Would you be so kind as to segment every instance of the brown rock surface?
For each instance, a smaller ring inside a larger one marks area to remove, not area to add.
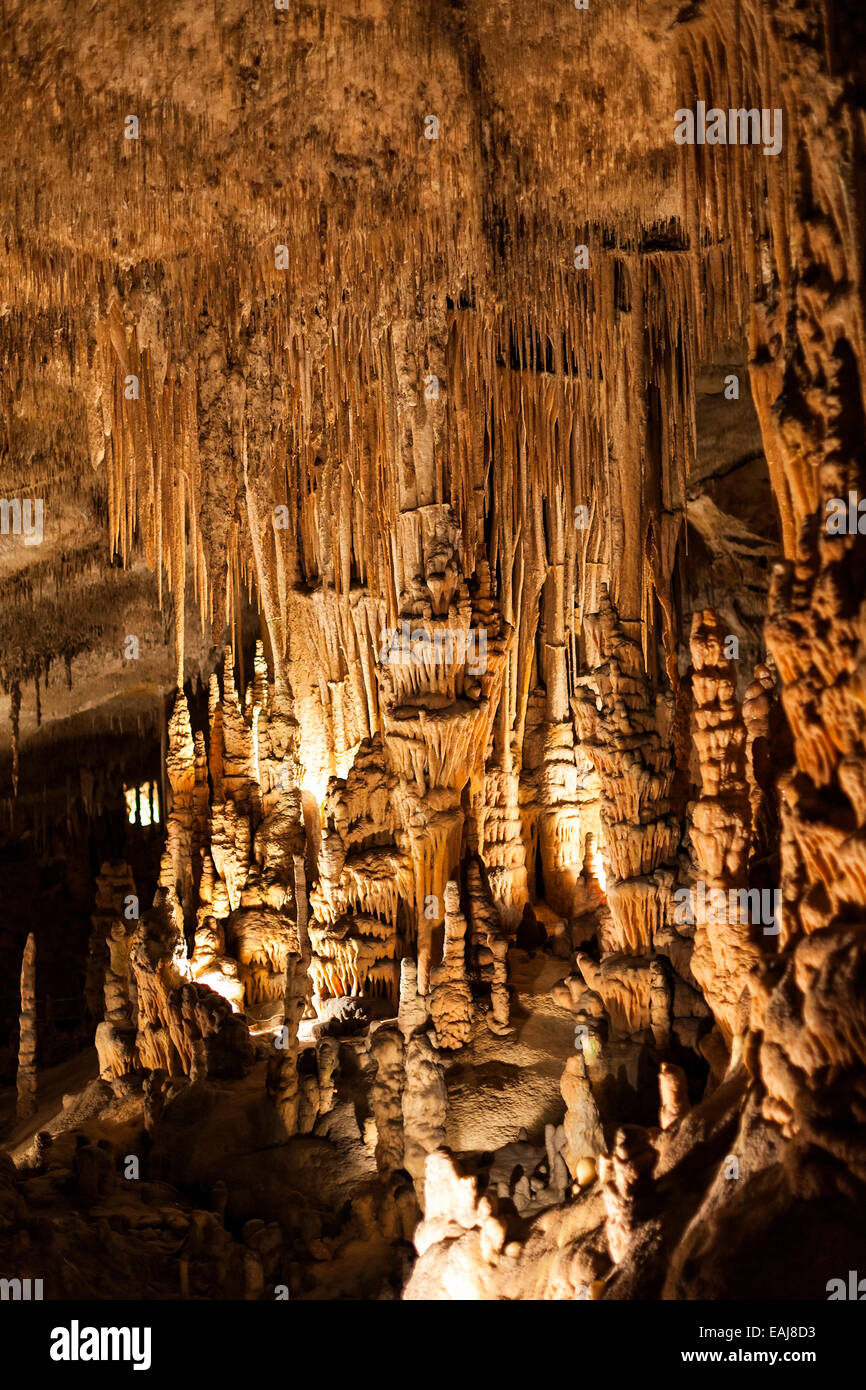
[[[396,1299],[814,1299],[862,1248],[866,1165],[866,520],[866,310],[862,205],[865,21],[857,0],[605,0],[403,6],[397,0],[177,3],[12,4],[0,15],[0,187],[0,689],[8,717],[0,748],[0,980],[0,1227],[21,1270],[41,1258],[53,1297]],[[715,137],[678,140],[683,114]]]

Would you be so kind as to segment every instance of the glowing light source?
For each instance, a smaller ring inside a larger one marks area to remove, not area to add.
[[[361,741],[345,749],[336,751],[335,762],[336,760],[336,774],[338,778],[346,779],[351,770]]]
[[[301,791],[312,796],[319,808],[324,802],[329,777],[327,771],[321,771],[317,774],[311,771],[305,771],[301,783]]]
[[[124,794],[128,823],[145,827],[158,824],[160,819],[158,788],[156,783],[147,782],[137,787],[124,787]]]
[[[590,859],[592,871],[595,877],[599,887],[603,893],[606,891],[607,878],[601,851],[597,844],[593,846]]]
[[[244,994],[243,986],[238,978],[236,966],[233,961],[223,960],[221,969],[213,969],[204,972],[196,978],[229,1002],[233,1012],[238,1013],[243,1006]]]
[[[335,749],[333,765],[329,755],[324,753],[320,746],[312,744],[309,749],[310,761],[309,765],[302,763],[301,791],[313,798],[321,812],[327,792],[328,784],[332,775],[342,779],[347,777],[354,763],[357,752],[361,741],[349,747]],[[301,750],[303,756],[303,721],[301,727]]]

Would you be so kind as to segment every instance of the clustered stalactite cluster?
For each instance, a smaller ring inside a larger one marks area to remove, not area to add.
[[[835,30],[825,5],[718,0],[674,18],[660,0],[643,15],[639,59],[624,77],[596,147],[579,145],[574,107],[552,105],[549,140],[529,142],[515,112],[493,102],[496,41],[480,38],[482,4],[467,4],[456,44],[424,14],[398,20],[403,47],[426,56],[415,88],[360,27],[354,56],[407,142],[387,181],[371,115],[328,109],[332,143],[293,137],[295,196],[270,190],[231,244],[201,237],[197,265],[178,253],[141,173],[151,158],[169,183],[170,153],[150,154],[145,123],[118,176],[141,222],[141,247],[86,268],[96,292],[61,324],[71,388],[85,401],[88,466],[106,479],[110,552],[127,562],[139,545],[173,603],[178,690],[168,730],[169,818],[157,900],[134,921],[112,921],[98,1046],[102,1079],[119,1086],[242,1079],[267,1050],[267,1093],[289,1135],[308,1134],[333,1110],[341,1055],[331,1025],[352,1023],[351,999],[380,1002],[360,1049],[369,1079],[368,1136],[381,1178],[406,1170],[423,1209],[410,1297],[434,1286],[500,1295],[517,1266],[553,1297],[637,1288],[640,1236],[656,1221],[687,1133],[720,1160],[761,1123],[866,1177],[863,1148],[832,1120],[838,1104],[864,1116],[863,934],[856,917],[866,899],[864,538],[823,528],[825,502],[864,487],[862,231],[845,190],[859,140]],[[769,594],[764,660],[741,674],[717,610],[681,611],[698,365],[741,336],[783,539]],[[447,1153],[450,1055],[515,1032],[508,962],[531,938],[534,899],[568,944],[553,1001],[572,1016],[576,1046],[562,1073],[563,1121],[545,1129],[545,1168],[483,1192]],[[783,152],[647,143],[617,188],[612,127],[653,62],[662,74],[646,118],[697,102],[783,111]],[[254,22],[206,40],[242,50],[263,176],[273,169],[278,81],[266,50],[277,35],[290,51],[338,31],[338,17],[300,5],[258,34]],[[193,731],[183,689],[188,588],[216,644],[230,634],[220,684],[212,677],[208,729]],[[634,1079],[647,1055],[659,1075],[659,1124],[611,1124],[618,1068]],[[708,1094],[739,1084],[737,1122],[716,1128],[689,1106],[689,1078],[709,1072]],[[30,253],[26,289],[39,321],[79,291]],[[227,116],[176,112],[179,147],[225,152]],[[569,1255],[538,1264],[514,1215],[558,1198],[543,1235]],[[247,690],[235,689],[244,605],[254,599],[263,630]],[[594,13],[569,40],[586,61],[610,59],[617,46]],[[475,1274],[457,1276],[446,1246],[472,1236]],[[198,193],[183,212],[187,236],[208,225]],[[24,235],[8,244],[3,279],[22,272]],[[755,922],[748,905],[777,890],[782,906]],[[544,7],[541,33],[562,39],[567,21]],[[472,51],[480,72],[471,91],[455,54]],[[686,1247],[664,1276],[669,1292],[685,1277]],[[585,171],[579,196],[557,168]],[[235,190],[240,168],[229,156],[224,187]]]

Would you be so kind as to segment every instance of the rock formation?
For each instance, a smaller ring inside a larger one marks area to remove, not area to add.
[[[6,708],[0,852],[4,881],[0,1061],[0,1225],[10,1238],[9,1278],[42,1259],[52,1298],[74,1294],[74,1240],[81,1239],[80,1297],[134,1296],[195,1299],[815,1299],[863,1254],[866,1175],[866,934],[866,351],[862,198],[865,22],[854,0],[540,1],[526,14],[497,0],[411,8],[387,1],[157,6],[142,17],[103,0],[83,11],[16,0],[0,20],[0,82],[12,113],[0,132],[0,590],[0,681]]]
[[[16,1113],[19,1119],[26,1120],[31,1118],[37,1111],[37,1076],[36,1061],[37,1039],[36,1004],[36,940],[32,931],[28,936],[22,959],[20,979],[20,1013],[17,1082],[17,1100]]]
[[[460,910],[459,888],[453,880],[445,885],[444,900],[444,944],[441,964],[433,967],[430,973],[430,1009],[438,1047],[448,1049],[460,1048],[470,1038],[472,1025],[472,1002],[466,974],[466,918]]]

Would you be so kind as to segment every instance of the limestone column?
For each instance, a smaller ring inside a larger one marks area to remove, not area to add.
[[[16,1115],[20,1119],[29,1119],[37,1112],[37,1082],[36,1059],[37,1038],[36,1017],[35,966],[36,954],[35,935],[31,932],[28,936],[23,953],[20,983],[20,993],[21,1001]]]

